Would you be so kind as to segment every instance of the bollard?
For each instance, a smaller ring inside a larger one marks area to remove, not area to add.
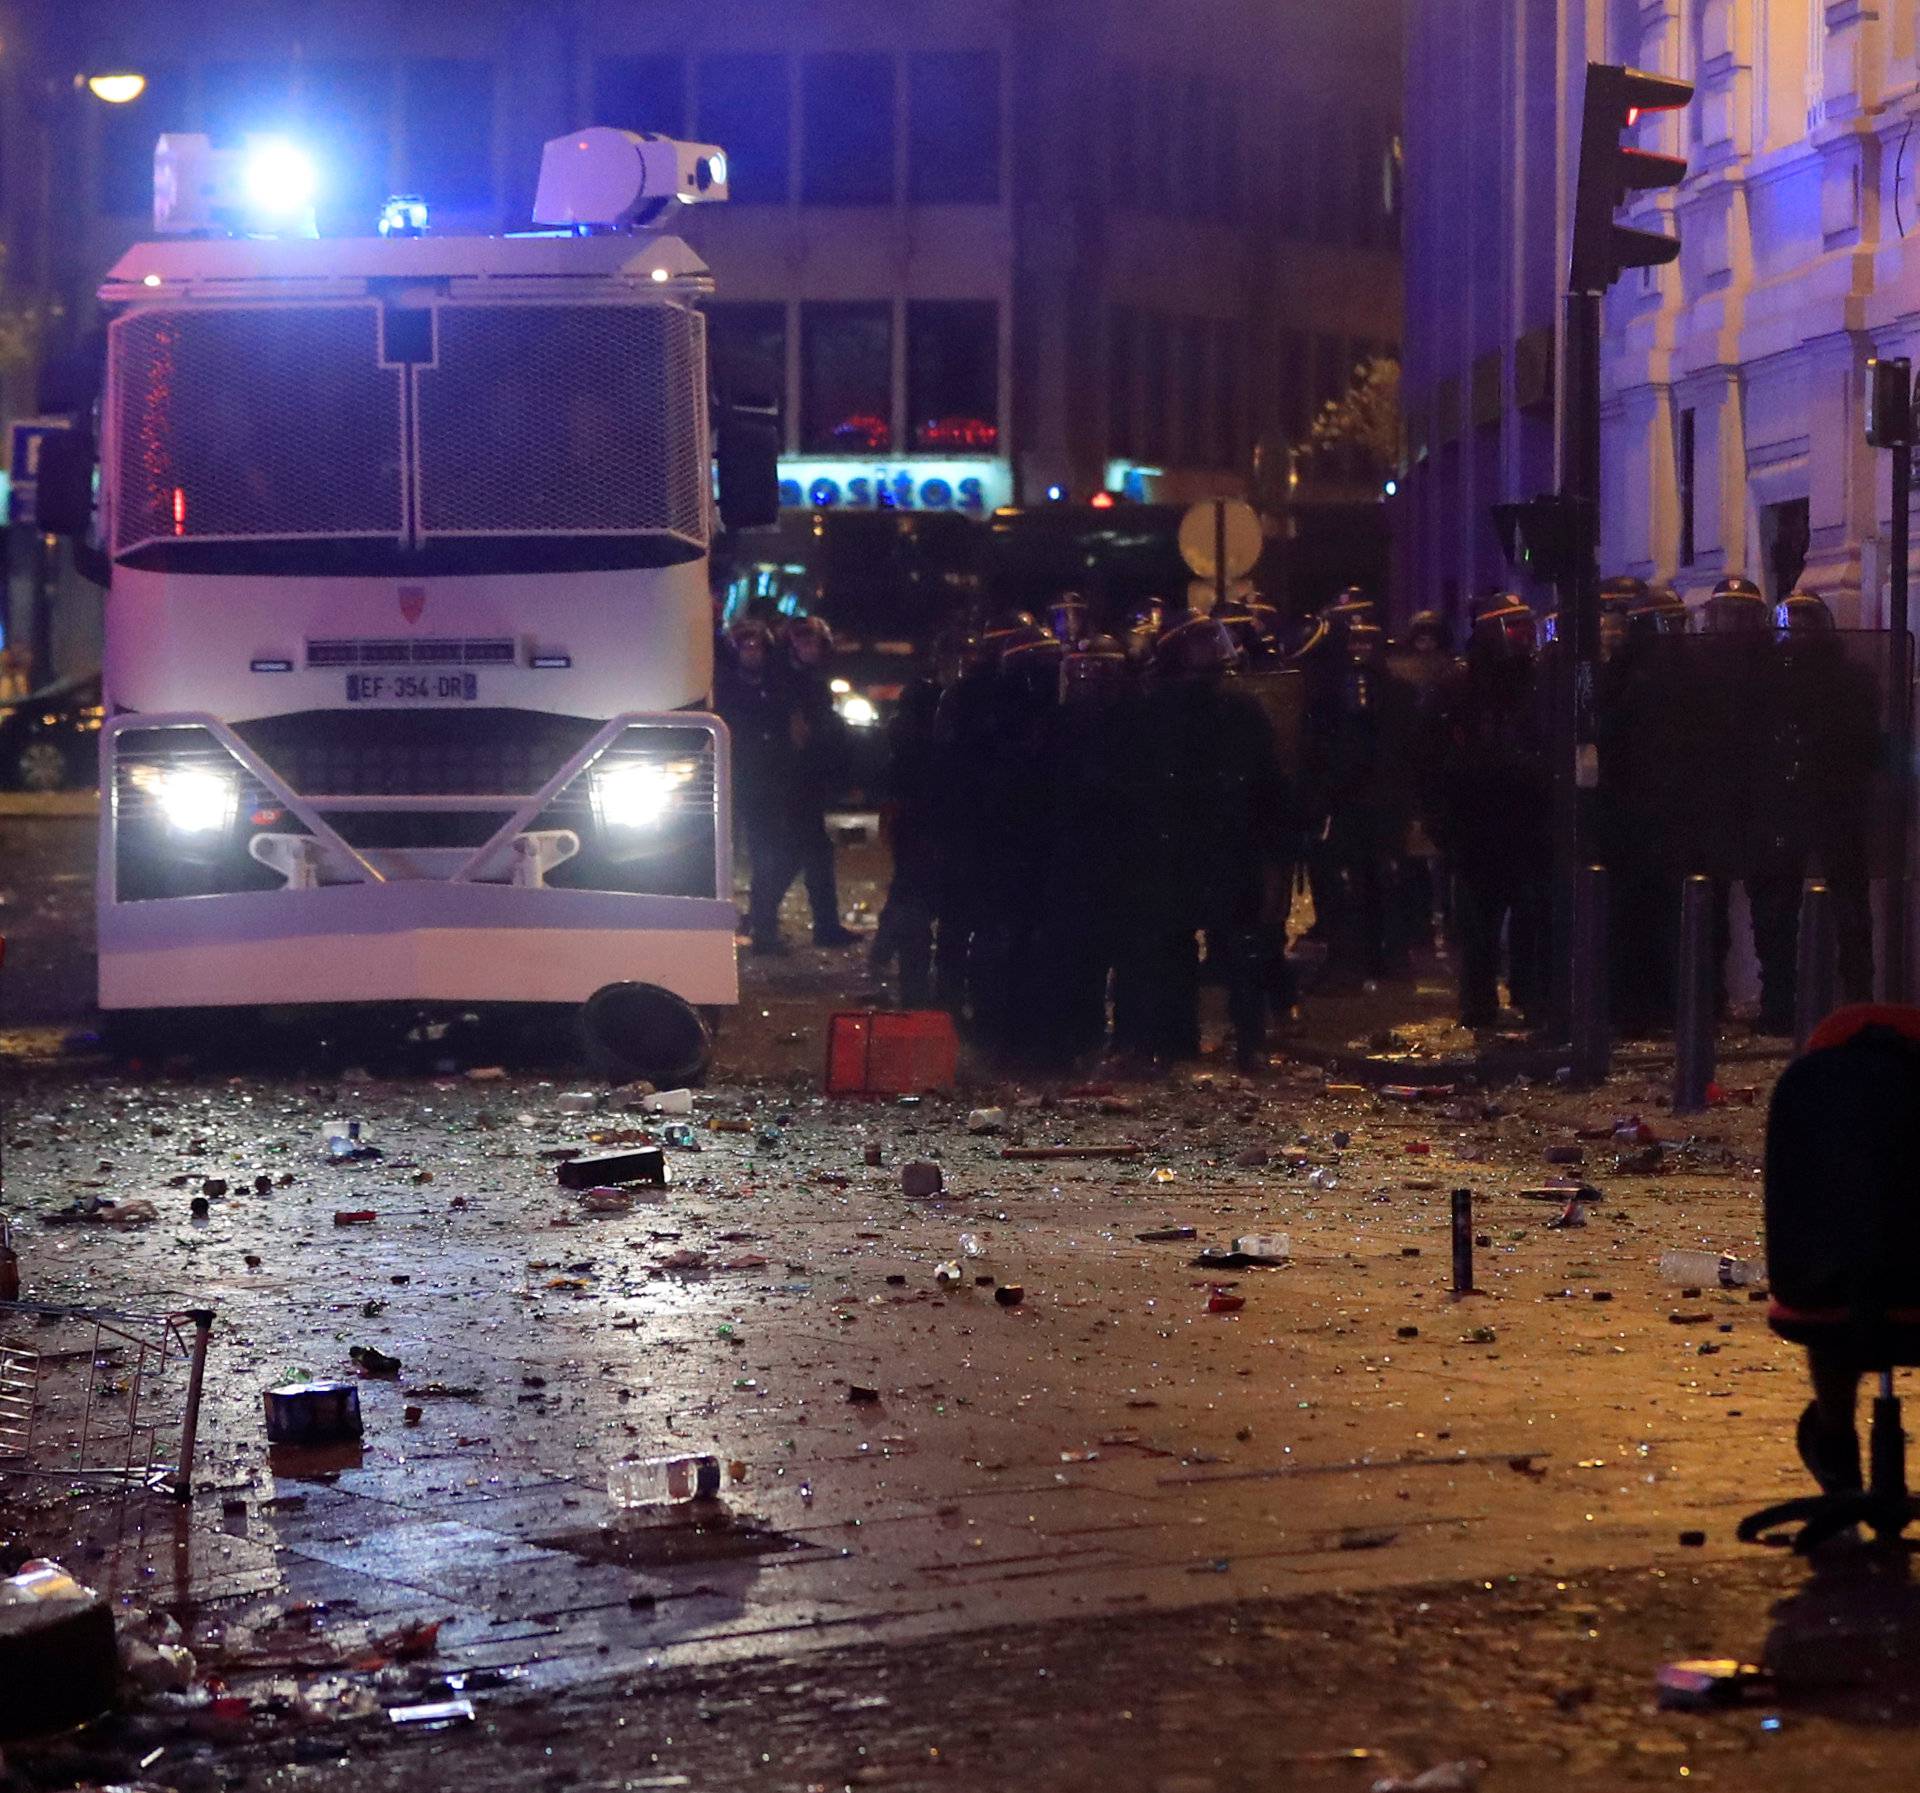
[[[1451,1200],[1452,1232],[1452,1292],[1456,1297],[1475,1293],[1473,1285],[1473,1258],[1474,1242],[1472,1216],[1472,1193],[1469,1188],[1453,1190]]]
[[[1812,1032],[1834,1008],[1837,977],[1837,941],[1832,893],[1825,881],[1811,880],[1803,888],[1798,925],[1795,980],[1794,1047],[1796,1053],[1804,1051]]]
[[[1610,1036],[1607,1003],[1607,873],[1603,866],[1582,867],[1576,884],[1573,983],[1572,1070],[1575,1084],[1594,1085],[1604,1082],[1610,1070]]]
[[[1716,1027],[1713,949],[1714,931],[1714,893],[1712,879],[1696,875],[1684,881],[1679,949],[1675,1064],[1672,1107],[1675,1113],[1700,1113],[1707,1105],[1707,1090],[1713,1079]]]

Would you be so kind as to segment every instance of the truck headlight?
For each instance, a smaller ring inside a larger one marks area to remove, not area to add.
[[[210,770],[181,768],[162,772],[153,793],[162,818],[171,829],[184,834],[201,834],[222,831],[232,822],[238,790],[233,780]]]
[[[842,698],[837,705],[842,719],[849,727],[864,729],[874,727],[879,722],[879,711],[871,699],[859,694],[852,694]]]
[[[664,821],[681,785],[685,783],[688,775],[682,767],[638,762],[631,762],[602,768],[593,777],[593,800],[603,823],[611,828],[644,829],[656,828]]]

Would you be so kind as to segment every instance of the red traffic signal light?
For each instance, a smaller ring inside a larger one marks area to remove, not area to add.
[[[1602,292],[1628,268],[1660,265],[1675,259],[1679,250],[1678,239],[1617,224],[1613,215],[1634,191],[1677,187],[1687,174],[1686,159],[1622,145],[1620,138],[1645,112],[1673,110],[1686,106],[1695,92],[1691,83],[1614,65],[1588,64],[1583,116],[1570,282],[1572,291]]]

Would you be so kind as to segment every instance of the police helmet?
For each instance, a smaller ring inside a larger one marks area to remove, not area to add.
[[[1344,625],[1335,626],[1323,616],[1308,617],[1296,630],[1294,642],[1284,655],[1287,664],[1297,666],[1323,660],[1339,651],[1339,644],[1344,638]]]
[[[1452,631],[1446,618],[1437,610],[1428,609],[1416,613],[1409,619],[1403,638],[1404,646],[1410,650],[1434,652],[1447,655],[1452,653]]]
[[[941,685],[950,685],[983,663],[983,651],[979,637],[970,627],[957,627],[943,632],[936,642],[934,652],[934,676]]]
[[[1811,592],[1794,591],[1775,608],[1774,619],[1776,634],[1783,639],[1815,635],[1828,635],[1836,632],[1836,623],[1832,612],[1823,598]]]
[[[1601,581],[1599,588],[1600,607],[1603,613],[1611,610],[1621,613],[1629,612],[1649,594],[1650,588],[1647,581],[1634,575],[1613,575]]]
[[[1224,675],[1239,664],[1239,654],[1230,631],[1221,622],[1209,616],[1191,615],[1166,630],[1155,645],[1154,668],[1161,676],[1179,682],[1194,682]]]
[[[1128,662],[1124,649],[1114,637],[1105,634],[1092,637],[1064,655],[1060,668],[1060,695],[1062,703],[1069,705],[1106,703],[1125,689],[1128,674]]]
[[[1640,597],[1628,604],[1627,613],[1629,631],[1637,636],[1678,636],[1688,633],[1691,617],[1683,599],[1669,586],[1647,586]]]
[[[1344,622],[1349,625],[1378,623],[1376,601],[1360,587],[1356,585],[1344,588],[1334,601],[1325,607],[1322,614],[1330,620]]]
[[[819,664],[831,653],[833,645],[832,632],[825,619],[815,615],[807,614],[790,618],[782,632],[789,654],[801,664]]]
[[[1760,588],[1747,577],[1729,574],[1715,584],[1705,604],[1705,625],[1707,632],[1715,634],[1765,631],[1769,622],[1768,606]]]
[[[746,671],[750,677],[757,678],[770,661],[774,645],[774,634],[765,622],[756,617],[744,617],[731,624],[726,631],[725,640],[731,662]]]
[[[1269,659],[1279,652],[1280,619],[1277,611],[1260,599],[1228,598],[1211,612],[1229,631],[1242,655],[1248,659]]]
[[[1347,630],[1347,649],[1350,660],[1363,664],[1376,664],[1384,653],[1386,645],[1385,630],[1369,620],[1350,624]]]
[[[1476,601],[1473,608],[1469,645],[1469,653],[1487,659],[1519,659],[1531,656],[1537,645],[1536,613],[1514,593],[1492,593]]]
[[[1091,629],[1090,612],[1086,599],[1077,592],[1062,593],[1049,607],[1047,625],[1051,633],[1064,647],[1073,648],[1086,639]]]
[[[995,616],[980,634],[980,646],[984,657],[989,664],[1002,662],[1008,651],[1016,645],[1032,641],[1045,635],[1032,613],[1024,610],[1007,610]]]
[[[1141,661],[1150,658],[1166,624],[1165,602],[1158,596],[1150,596],[1134,607],[1128,617],[1125,640],[1126,651],[1130,659]]]

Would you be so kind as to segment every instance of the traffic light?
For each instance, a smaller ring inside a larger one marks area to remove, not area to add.
[[[1588,64],[1582,127],[1570,279],[1571,291],[1595,293],[1606,290],[1629,268],[1663,265],[1679,255],[1678,239],[1617,224],[1614,215],[1634,191],[1677,187],[1687,174],[1686,159],[1622,145],[1620,137],[1644,112],[1672,110],[1686,106],[1695,92],[1692,83],[1614,65]]]
[[[1581,511],[1575,500],[1561,495],[1545,495],[1528,500],[1492,506],[1492,517],[1508,564],[1544,584],[1560,584],[1576,572],[1583,537],[1580,531]]]
[[[1865,435],[1869,446],[1890,448],[1911,446],[1914,439],[1913,397],[1910,360],[1903,358],[1872,357],[1866,363]]]

